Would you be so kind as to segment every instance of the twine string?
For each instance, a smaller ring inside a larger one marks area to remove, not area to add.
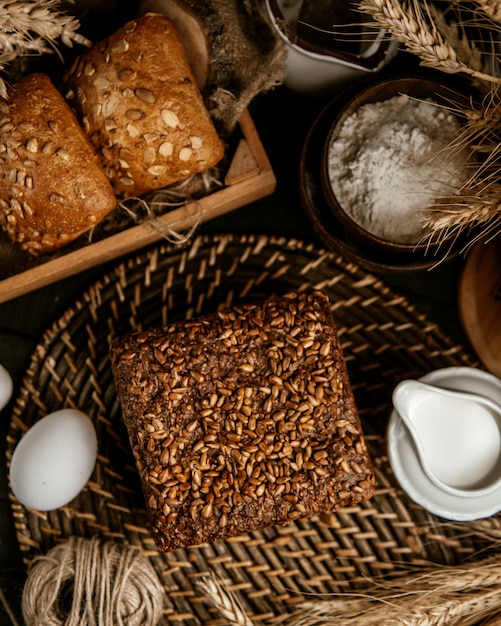
[[[203,212],[201,203],[197,201],[183,205],[188,208],[194,203],[196,207],[196,215],[192,216],[192,223],[189,229],[184,233],[178,232],[171,228],[156,216],[153,209],[153,204],[148,202],[141,198],[129,198],[119,202],[118,207],[126,212],[137,222],[137,213],[132,209],[127,206],[127,201],[132,201],[140,206],[145,212],[147,216],[146,222],[165,239],[168,243],[179,246],[185,245],[189,242],[199,226],[202,222],[202,214]],[[160,202],[153,203],[159,206]]]
[[[23,615],[27,626],[137,626],[158,624],[162,615],[164,590],[150,562],[142,555],[137,547],[125,546],[112,542],[103,542],[97,537],[89,540],[72,536],[68,541],[55,547],[45,555],[38,557],[31,563],[23,592],[22,605]]]

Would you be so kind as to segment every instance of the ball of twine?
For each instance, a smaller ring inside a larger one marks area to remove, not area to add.
[[[157,625],[162,615],[164,591],[153,567],[138,547],[103,541],[97,537],[90,539],[71,537],[68,541],[53,548],[45,555],[36,558],[30,565],[23,592],[22,605],[23,615],[27,626],[132,626]]]

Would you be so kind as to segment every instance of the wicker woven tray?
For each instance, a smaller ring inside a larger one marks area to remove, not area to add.
[[[88,537],[97,535],[142,546],[155,568],[165,588],[165,623],[200,624],[227,624],[207,602],[196,583],[209,572],[216,574],[236,595],[252,620],[267,620],[290,611],[306,596],[361,589],[374,577],[394,574],[420,564],[455,564],[478,558],[487,541],[476,523],[455,524],[433,516],[407,498],[393,478],[386,454],[385,431],[389,415],[391,390],[399,379],[419,376],[433,369],[458,365],[476,365],[472,358],[381,282],[335,254],[298,241],[255,236],[238,237],[229,235],[199,237],[182,250],[159,246],[123,262],[93,286],[46,332],[35,352],[13,412],[7,443],[8,460],[22,434],[43,414],[65,406],[76,406],[93,418],[99,437],[98,461],[93,476],[84,491],[68,505],[54,512],[38,513],[24,508],[12,497],[12,508],[19,543],[26,563],[72,535]],[[148,528],[141,489],[117,402],[108,360],[108,341],[118,334],[208,312],[242,301],[260,301],[270,294],[317,287],[329,296],[347,361],[349,373],[376,469],[377,491],[371,501],[328,515],[164,555],[157,551]]]

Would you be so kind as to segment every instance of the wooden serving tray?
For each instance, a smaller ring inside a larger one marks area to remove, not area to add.
[[[161,231],[162,225],[178,233],[189,230],[196,221],[204,222],[229,212],[271,194],[275,190],[276,180],[269,161],[249,112],[245,110],[239,122],[240,138],[225,176],[223,188],[216,192],[172,210],[156,218],[156,229],[147,221],[92,243],[86,243],[83,237],[81,246],[67,252],[63,250],[54,257],[35,257],[21,250],[19,246],[12,244],[4,233],[0,233],[0,303],[7,301],[77,273],[106,262],[160,240],[164,237]]]

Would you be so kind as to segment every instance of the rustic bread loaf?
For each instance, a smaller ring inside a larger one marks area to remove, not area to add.
[[[141,478],[153,533],[158,546],[165,551],[223,538],[358,503],[374,494],[373,472],[328,300],[320,291],[270,298],[263,306],[247,305],[158,329],[134,333],[115,340],[111,347],[111,359],[117,393]]]
[[[35,73],[22,78],[9,91],[7,100],[0,103],[0,223],[13,241],[20,243],[23,248],[35,254],[54,250],[70,242],[94,226],[116,206],[116,200],[109,182],[105,175],[95,151],[63,97],[45,74]]]
[[[168,186],[208,169],[220,161],[224,154],[224,150],[194,79],[178,35],[171,21],[161,15],[150,13],[128,23],[108,38],[88,50],[77,59],[64,81],[64,92],[91,141],[99,153],[107,175],[116,194],[125,197],[138,196],[152,190]]]

